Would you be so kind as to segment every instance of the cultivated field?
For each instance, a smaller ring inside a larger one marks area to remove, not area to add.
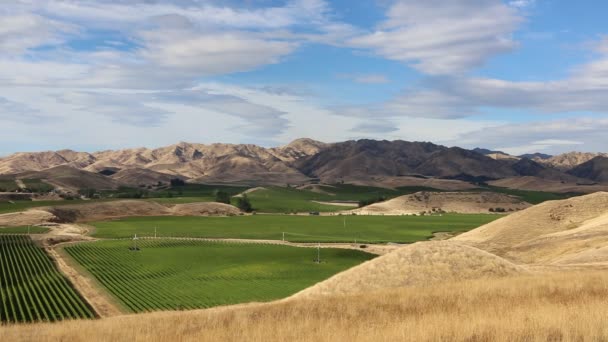
[[[52,321],[64,319],[89,318],[94,316],[92,312],[59,272],[55,268],[50,258],[44,253],[42,249],[36,246],[28,236],[18,235],[0,235],[0,295],[3,303],[0,309],[0,322],[17,322]]]
[[[137,241],[138,251],[130,250],[135,244],[131,240],[100,241],[69,246],[64,249],[89,272],[130,311],[137,312],[160,310],[183,310],[257,301],[268,301],[286,297],[346,269],[372,258],[371,254],[345,249],[321,249],[321,263],[316,263],[317,249],[275,245],[245,244],[164,239],[160,240],[143,239]]]
[[[27,227],[29,226],[21,226],[19,227],[0,227],[0,234],[29,234],[42,234],[46,233],[50,230],[48,228],[33,226]]]
[[[264,239],[281,240],[285,232],[285,240],[295,242],[362,242],[366,243],[397,242],[412,242],[429,239],[436,232],[460,232],[467,231],[497,219],[502,216],[481,214],[475,215],[447,214],[441,216],[310,216],[264,215],[226,217],[134,217],[117,220],[91,223],[96,228],[93,236],[100,238],[127,238],[137,234],[141,236],[154,236],[156,230],[157,236],[173,237]]]

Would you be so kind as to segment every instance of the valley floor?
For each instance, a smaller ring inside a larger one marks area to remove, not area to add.
[[[89,341],[96,340],[119,341],[353,341],[433,341],[441,340],[472,341],[596,341],[608,339],[608,271],[599,270],[582,272],[543,273],[496,279],[485,279],[443,284],[438,286],[403,288],[354,296],[325,298],[321,300],[292,299],[266,304],[248,304],[185,312],[164,312],[113,317],[94,321],[90,320],[72,321],[50,324],[7,326],[0,329],[0,341]]]

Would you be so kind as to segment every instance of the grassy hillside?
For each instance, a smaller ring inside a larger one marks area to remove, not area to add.
[[[137,234],[141,236],[154,236],[155,226],[158,236],[220,238],[267,239],[281,240],[285,231],[285,240],[297,242],[319,242],[323,241],[344,242],[386,242],[413,242],[428,239],[435,232],[458,232],[467,231],[501,217],[497,215],[469,215],[449,214],[441,216],[302,216],[276,215],[262,215],[227,217],[139,217],[92,223],[96,228],[93,236],[101,238],[127,238]]]
[[[73,257],[131,311],[136,312],[159,310],[182,310],[256,301],[268,301],[286,297],[346,269],[372,258],[371,254],[346,249],[322,249],[322,263],[314,263],[318,251],[312,248],[299,248],[274,245],[214,243],[210,242],[178,240],[138,240],[138,251],[129,250],[133,245],[131,241],[101,241],[76,245],[64,249]]]

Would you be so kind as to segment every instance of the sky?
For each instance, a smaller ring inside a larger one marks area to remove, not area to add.
[[[569,151],[608,152],[608,37],[608,1],[524,0],[207,0],[0,0],[0,156],[20,151],[69,149],[88,151],[134,147],[159,147],[183,141],[201,143],[249,143],[276,147],[302,137],[332,142],[363,138],[392,140],[429,141],[449,146],[482,147],[517,154],[540,152],[555,154]]]

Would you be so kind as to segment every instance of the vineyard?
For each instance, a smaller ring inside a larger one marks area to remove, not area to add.
[[[128,238],[134,235],[145,236],[182,237],[261,239],[281,240],[284,232],[286,240],[294,242],[349,242],[376,243],[397,242],[408,243],[425,240],[433,236],[433,232],[461,232],[470,230],[499,218],[499,215],[474,214],[448,214],[441,216],[306,216],[284,215],[261,215],[226,217],[132,217],[108,221],[91,223],[96,229],[93,236],[100,238]]]
[[[50,258],[25,235],[0,235],[0,296],[1,300],[0,313],[0,322],[6,323],[11,322],[53,321],[65,319],[88,318],[94,317],[93,313],[67,281],[56,269]]]
[[[0,227],[0,234],[43,234],[48,232],[49,230],[48,228],[36,226],[21,226],[17,227]]]
[[[131,240],[100,241],[69,246],[64,249],[89,272],[130,311],[137,312],[160,310],[184,310],[255,301],[268,301],[286,297],[346,269],[372,258],[371,254],[345,249],[321,249],[321,263],[316,263],[317,249],[301,248],[278,245],[269,245],[169,239],[144,239],[137,241],[137,249]]]

